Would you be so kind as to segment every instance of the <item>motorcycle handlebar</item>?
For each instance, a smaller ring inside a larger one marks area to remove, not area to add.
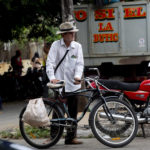
[[[89,71],[96,71],[99,77],[100,77],[100,73],[98,68],[88,68]]]

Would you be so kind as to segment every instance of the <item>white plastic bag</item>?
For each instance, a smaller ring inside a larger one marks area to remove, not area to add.
[[[37,98],[39,99],[34,99],[30,100],[23,115],[23,116],[22,120],[27,123],[33,126],[46,126],[50,125],[50,123],[47,113],[45,106],[43,102],[42,98]]]

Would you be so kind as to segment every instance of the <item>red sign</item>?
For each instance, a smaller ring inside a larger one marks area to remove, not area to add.
[[[95,10],[94,14],[96,22],[98,20],[110,19],[114,19],[115,17],[113,13],[114,13],[114,8],[110,8],[112,9],[101,9]]]
[[[119,40],[118,33],[113,33],[111,32],[115,30],[114,29],[111,23],[112,22],[105,22],[105,25],[102,21],[105,20],[114,20],[115,18],[115,14],[114,16],[115,10],[114,8],[108,8],[106,9],[96,9],[94,12],[94,17],[95,21],[101,21],[101,22],[98,23],[98,31],[99,33],[93,34],[93,41],[94,43],[101,42],[99,43],[108,42],[117,42]],[[142,7],[138,7],[134,8],[135,7],[131,8],[124,8],[124,19],[137,18],[141,18],[146,17],[146,12],[142,10],[144,9]],[[83,21],[87,19],[87,12],[84,10],[77,10],[79,11],[75,11],[75,16],[76,20],[81,21]],[[99,34],[101,32],[107,32],[109,31],[111,33],[103,34]]]
[[[76,20],[81,21],[82,21],[86,20],[87,16],[87,12],[83,10],[78,10],[80,11],[74,11]]]
[[[146,11],[142,12],[143,8],[142,7],[138,7],[136,8],[124,8],[124,17],[125,19],[130,18],[141,18],[146,17],[146,12],[144,12]]]

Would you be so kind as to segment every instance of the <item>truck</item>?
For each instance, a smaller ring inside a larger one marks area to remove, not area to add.
[[[150,5],[149,1],[134,1],[126,2],[122,1],[117,3],[108,4],[103,7],[98,7],[95,5],[90,4],[86,5],[79,5],[74,7],[74,11],[76,22],[77,28],[79,28],[79,32],[77,34],[77,39],[82,45],[85,63],[85,68],[96,66],[100,69],[101,77],[106,79],[115,78],[125,81],[130,82],[140,81],[148,77],[149,68],[148,66],[150,59]]]

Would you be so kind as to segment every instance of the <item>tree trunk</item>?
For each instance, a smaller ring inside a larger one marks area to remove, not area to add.
[[[67,21],[72,22],[76,22],[74,21],[74,17],[73,10],[74,10],[73,7],[73,0],[61,0],[62,15],[62,21],[65,22]]]
[[[72,22],[73,25],[75,26],[74,12],[73,14],[74,10],[73,5],[73,0],[61,0],[62,15],[62,21],[65,22],[67,21]],[[87,100],[85,98],[81,97],[79,99],[78,107],[78,111],[81,112],[83,111],[83,109],[85,106],[87,102]],[[82,83],[82,88],[84,88],[84,86]]]

